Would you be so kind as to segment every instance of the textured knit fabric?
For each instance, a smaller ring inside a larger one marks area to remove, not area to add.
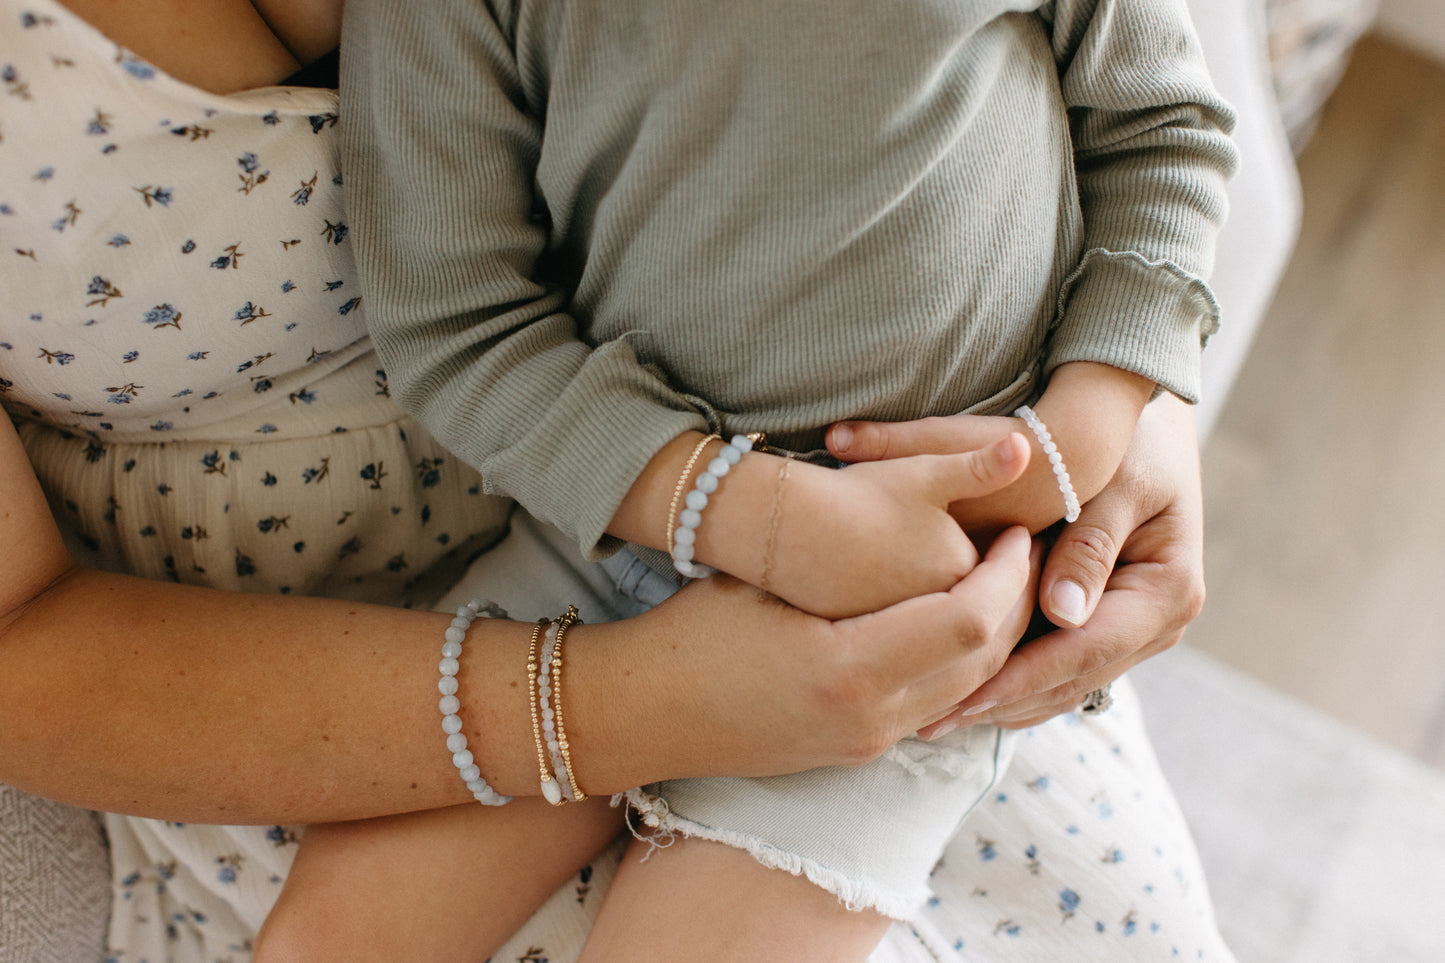
[[[1200,343],[1216,327],[1216,304],[1204,282],[1235,153],[1227,136],[1233,117],[1211,88],[1183,0],[948,0],[705,3],[701,0],[439,0],[421,17],[403,0],[356,0],[348,5],[342,63],[351,213],[374,338],[402,402],[503,491],[592,550],[638,472],[664,443],[687,429],[760,430],[785,449],[817,450],[825,426],[842,418],[900,419],[972,409],[994,413],[1038,388],[1037,375],[1067,360],[1094,360],[1138,372],[1189,400],[1197,394]]]
[[[397,604],[436,597],[467,558],[502,531],[510,504],[481,493],[478,475],[398,411],[365,335],[336,164],[336,92],[278,88],[222,98],[186,86],[122,50],[51,0],[0,0],[0,383],[0,394],[79,562],[150,577],[239,591],[343,596]],[[282,883],[297,837],[291,828],[194,826],[113,816],[107,822],[116,890],[110,949],[117,960],[239,961]],[[37,930],[78,921],[56,892],[95,829],[63,846],[58,831],[76,822],[28,823],[26,840],[0,846],[0,959],[51,959],[24,949]],[[98,958],[75,949],[75,928],[51,939],[69,961]],[[62,811],[34,803],[15,811],[31,814]],[[11,885],[25,885],[29,900],[14,898]]]

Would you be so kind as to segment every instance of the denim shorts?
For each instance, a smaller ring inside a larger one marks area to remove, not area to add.
[[[869,908],[896,919],[912,917],[931,896],[927,879],[961,822],[998,781],[1012,753],[1012,735],[991,726],[964,727],[932,743],[907,738],[872,762],[856,767],[824,767],[790,775],[759,778],[693,778],[654,783],[623,794],[650,832],[644,839],[662,846],[675,834],[711,840],[745,850],[762,864],[808,878],[854,910]],[[477,596],[495,601],[523,621],[557,613],[574,603],[590,622],[625,619],[659,603],[677,590],[677,584],[624,549],[600,563],[584,561],[575,541],[517,511],[508,537],[477,560],[440,608]]]

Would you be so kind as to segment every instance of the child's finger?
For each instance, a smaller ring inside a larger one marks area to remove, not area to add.
[[[1009,418],[966,415],[945,416],[895,423],[851,421],[837,423],[827,432],[826,441],[830,453],[844,462],[874,461],[923,454],[949,454],[980,449],[996,441],[1016,427],[1017,422]]]
[[[1004,487],[1021,476],[1030,461],[1030,446],[1021,434],[1012,432],[1004,438],[980,450],[948,455],[935,456],[934,476],[937,493],[946,503],[988,495]]]

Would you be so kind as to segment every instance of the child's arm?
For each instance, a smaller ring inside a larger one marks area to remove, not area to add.
[[[1072,361],[1092,361],[1135,373],[1190,403],[1198,399],[1201,346],[1218,326],[1219,308],[1205,281],[1213,265],[1214,242],[1227,210],[1225,184],[1238,165],[1238,154],[1230,139],[1235,113],[1213,88],[1184,0],[1057,0],[1039,10],[1049,26],[1063,100],[1068,110],[1083,228],[1078,265],[1062,291],[1060,314],[1050,339],[1045,375]],[[1054,421],[1039,412],[1052,430]]]

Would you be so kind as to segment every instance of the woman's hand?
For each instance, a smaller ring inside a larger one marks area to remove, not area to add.
[[[874,758],[901,738],[951,712],[959,701],[997,673],[1026,627],[1033,608],[1038,567],[1024,529],[1005,531],[973,571],[949,591],[913,598],[878,612],[835,622],[809,616],[724,575],[695,582],[652,611],[624,622],[592,627],[569,644],[568,673],[587,682],[568,695],[569,738],[576,758],[588,760],[593,772],[610,774],[587,789],[606,793],[662,777],[778,774],[829,764],[859,764]]]
[[[1065,528],[1048,556],[1040,583],[1040,604],[1045,615],[1060,628],[1015,650],[1000,672],[965,701],[958,712],[924,734],[934,735],[954,724],[991,723],[1013,727],[1033,725],[1076,707],[1087,692],[1106,684],[1137,663],[1173,645],[1203,606],[1204,592],[1202,555],[1203,531],[1197,441],[1191,409],[1167,395],[1147,407],[1120,468],[1104,491],[1086,505],[1079,520]],[[852,424],[843,444],[836,428],[829,435],[829,447],[840,459],[855,460],[967,449],[995,438],[992,420],[957,416],[899,424]]]

